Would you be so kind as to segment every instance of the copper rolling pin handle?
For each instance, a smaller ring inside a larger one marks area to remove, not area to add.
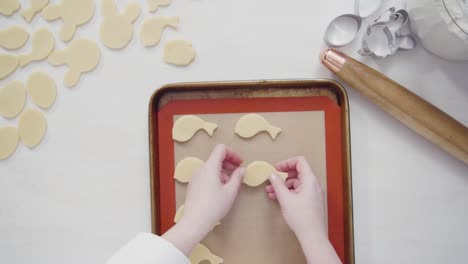
[[[321,62],[334,73],[343,81],[353,88],[359,91],[384,110],[407,126],[433,143],[468,165],[468,128],[444,112],[381,73],[334,49],[326,49],[321,55]]]

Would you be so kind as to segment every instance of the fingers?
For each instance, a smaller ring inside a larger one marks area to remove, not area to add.
[[[243,167],[238,167],[231,175],[228,180],[225,184],[226,188],[230,191],[237,193],[240,188],[245,172],[245,168]]]
[[[270,177],[269,179],[272,186],[277,199],[279,200],[280,204],[287,198],[287,195],[289,195],[289,191],[285,183],[280,177],[273,173]]]
[[[301,184],[299,180],[297,179],[287,179],[285,182],[285,186],[290,190],[296,190],[300,185]],[[276,199],[276,196],[274,188],[271,184],[267,186],[266,185],[265,190],[270,198],[275,199]],[[273,198],[269,195],[274,193]]]
[[[238,166],[242,164],[242,159],[239,154],[235,152],[225,145],[223,144],[218,144],[213,150],[209,158],[206,163],[209,164],[221,167],[223,162],[226,161],[234,165]]]
[[[238,166],[239,168],[239,165],[234,164],[228,161],[223,161],[222,165],[222,169],[230,172],[234,171]]]
[[[297,178],[301,180],[303,180],[305,176],[309,176],[310,174],[315,177],[307,161],[304,157],[300,156],[296,157],[280,162],[275,166],[277,170],[283,172],[287,172],[296,171],[297,173]]]

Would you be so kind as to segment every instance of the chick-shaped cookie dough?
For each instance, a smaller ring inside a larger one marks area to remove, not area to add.
[[[29,34],[27,31],[20,27],[16,26],[11,27],[4,30],[0,30],[0,47],[2,47],[8,49],[17,49],[23,47],[29,38]]]
[[[25,55],[19,55],[19,61],[20,67],[24,67],[34,61],[39,61],[44,59],[48,57],[53,50],[55,46],[55,40],[53,34],[46,28],[41,28],[34,33],[32,37],[32,49],[30,53]]]
[[[48,4],[49,0],[30,0],[31,6],[27,9],[21,12],[21,14],[26,21],[27,23],[31,22],[31,21],[35,15],[37,13],[40,11]]]
[[[156,45],[160,42],[164,28],[169,27],[175,29],[178,27],[179,19],[178,17],[163,17],[159,16],[155,17],[145,20],[143,24],[140,34],[141,41],[144,47],[148,47]]]
[[[161,6],[167,6],[171,4],[172,0],[148,0],[148,3],[150,12],[155,12]]]
[[[268,133],[274,141],[281,131],[281,128],[271,125],[263,116],[256,114],[247,114],[240,118],[237,123],[235,129],[235,133],[239,135],[240,137],[245,138],[249,138],[253,137],[259,133],[263,131],[268,132]]]
[[[102,12],[104,19],[101,25],[100,30],[100,37],[103,43],[108,47],[114,49],[119,49],[125,47],[130,41],[133,35],[133,24],[140,14],[140,8],[137,3],[129,4],[126,9],[124,13],[120,14],[114,1],[115,0],[102,0]]]
[[[68,41],[72,39],[75,33],[77,26],[84,24],[90,20],[93,16],[95,7],[94,0],[62,0],[62,2],[56,5],[50,5],[46,7],[42,10],[42,15],[45,19],[50,21],[55,20],[61,18],[63,21],[63,25],[60,31],[60,37],[62,41]]]
[[[0,3],[0,14],[7,15],[5,16],[10,16],[18,10],[21,6],[20,2],[17,0],[1,0]]]
[[[67,48],[63,50],[53,52],[48,59],[49,63],[55,66],[66,64],[69,66],[69,70],[65,75],[64,84],[69,87],[75,86],[78,82],[82,74],[90,71],[94,69],[98,64],[100,60],[101,55],[100,50],[97,44],[93,41],[86,39],[79,39],[71,42]]]
[[[223,263],[223,259],[215,255],[205,246],[201,244],[197,244],[190,254],[189,258],[192,264],[197,264],[205,260],[209,261],[212,264],[219,264]]]

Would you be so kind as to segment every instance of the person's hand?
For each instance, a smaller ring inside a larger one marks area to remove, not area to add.
[[[194,173],[188,187],[183,213],[179,221],[176,225],[163,235],[164,238],[173,244],[187,256],[196,244],[200,242],[215,225],[228,214],[237,196],[245,172],[245,168],[241,167],[242,161],[241,156],[224,145],[217,145],[212,152],[209,158],[201,169]]]
[[[280,177],[274,174],[270,178],[271,185],[266,186],[266,191],[269,198],[273,200],[278,200],[283,217],[288,225],[296,235],[303,249],[305,255],[309,263],[341,263],[328,240],[325,219],[325,212],[324,195],[319,182],[306,160],[302,157],[291,158],[277,164],[275,168],[279,171],[288,173],[288,177],[284,182]]]

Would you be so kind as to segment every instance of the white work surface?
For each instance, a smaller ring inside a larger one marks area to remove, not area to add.
[[[353,1],[337,0],[297,0],[293,1],[252,0],[175,0],[170,7],[160,9],[156,15],[180,15],[179,31],[166,30],[159,46],[144,49],[139,40],[139,30],[144,18],[151,17],[144,0],[142,16],[137,20],[135,34],[129,46],[121,51],[111,51],[101,44],[98,37],[101,18],[99,5],[91,22],[78,28],[75,38],[84,37],[99,41],[102,53],[101,63],[91,74],[85,74],[74,89],[64,88],[62,81],[66,67],[52,67],[45,62],[33,63],[0,82],[0,87],[14,79],[26,80],[28,74],[38,69],[51,73],[58,84],[58,98],[52,109],[45,112],[48,123],[47,133],[42,143],[32,151],[22,144],[9,159],[0,161],[0,263],[8,264],[25,263],[66,263],[71,264],[102,263],[116,250],[139,231],[150,231],[150,203],[147,105],[153,92],[162,85],[176,82],[230,80],[316,78],[334,78],[318,61],[320,50],[325,48],[322,38],[326,26],[333,17],[353,10]],[[351,129],[356,263],[464,263],[468,258],[468,167],[408,129],[351,88],[346,87],[349,95]],[[442,60],[419,48],[382,60],[364,58],[367,64],[383,72],[467,125],[468,121],[468,64],[453,63]],[[174,37],[191,40],[198,56],[193,64],[185,68],[170,67],[162,61],[163,44]],[[34,30],[44,25],[50,27],[57,36],[61,22],[48,23],[37,16],[31,25]],[[27,25],[17,13],[11,18],[0,17],[0,29],[13,24]],[[344,50],[362,60],[356,53],[357,41]],[[0,125],[17,124],[17,120],[0,119]],[[19,52],[30,51],[30,43]],[[61,48],[66,45],[57,39],[57,45]],[[131,1],[116,1],[121,5]],[[34,107],[28,98],[28,105]]]

